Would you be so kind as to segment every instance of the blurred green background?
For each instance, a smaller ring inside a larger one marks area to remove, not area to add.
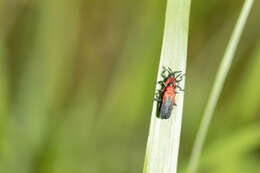
[[[73,0],[0,0],[0,173],[7,173],[113,173],[133,173],[142,171],[147,138],[162,40],[166,1],[152,0]],[[260,172],[260,43],[259,35],[260,2],[256,1],[252,9],[227,80],[214,116],[203,152],[198,173],[228,173],[245,172],[255,173]],[[191,3],[190,27],[184,110],[179,159],[179,172],[185,171],[195,136],[219,64],[244,0],[198,0]]]

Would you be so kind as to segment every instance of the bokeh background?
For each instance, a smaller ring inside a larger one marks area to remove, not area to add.
[[[38,0],[0,0],[0,173],[7,173],[136,173],[142,171],[148,133],[163,31],[166,1],[156,0]],[[228,173],[245,172],[256,173],[260,172],[260,54],[259,23],[260,15],[260,2],[256,0],[246,26],[212,122],[203,152],[199,168],[199,173]],[[189,41],[184,110],[179,159],[179,172],[183,172],[187,165],[197,129],[219,64],[244,0],[198,0],[192,2],[191,8]]]

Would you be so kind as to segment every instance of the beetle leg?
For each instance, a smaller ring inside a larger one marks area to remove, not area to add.
[[[164,73],[167,71],[163,70],[161,74],[161,76],[164,80],[166,78],[166,74]]]
[[[176,90],[178,87],[179,91],[183,91],[185,90],[180,87],[181,86],[176,85]]]
[[[162,91],[157,90],[156,95],[156,97],[157,95],[159,99],[160,98],[162,93]]]
[[[181,73],[179,74],[175,77],[176,82],[178,81],[176,79],[182,75]]]
[[[159,81],[156,83],[163,85],[165,88],[166,86],[164,82],[165,81]]]
[[[163,69],[162,73],[165,75],[161,77],[163,77],[166,78],[165,73],[166,71],[169,75],[170,74],[174,72],[168,67],[167,69],[165,66],[162,67]]]
[[[158,99],[160,99],[158,95],[157,94],[159,93],[156,94],[154,99],[160,100]]]
[[[181,75],[179,80],[176,80],[177,83],[183,80],[183,77],[186,75],[184,74]]]
[[[162,89],[158,89],[157,92],[158,90],[161,94],[164,90]]]
[[[177,77],[180,76],[182,73],[182,71],[174,71],[176,72],[172,73],[175,77],[175,78],[179,78]],[[177,76],[175,76],[176,74]],[[177,74],[178,74],[179,75],[177,75]]]
[[[164,76],[165,78],[165,73],[167,70],[163,65],[162,69],[163,69],[161,73],[163,78]]]
[[[168,73],[172,73],[170,74],[174,73],[170,67],[168,67]]]
[[[164,87],[167,87],[165,83],[164,82],[162,83]],[[162,89],[160,90],[165,90],[163,89]]]
[[[163,101],[161,99],[155,98],[154,99],[155,101],[159,102]]]
[[[158,99],[161,93],[159,92],[158,91],[155,95]]]
[[[167,71],[166,67],[164,66],[161,68],[165,71]]]
[[[161,80],[161,81],[156,82],[156,84],[164,85],[165,87],[164,83],[165,82]]]
[[[163,84],[165,82],[161,81],[156,82],[159,84]]]

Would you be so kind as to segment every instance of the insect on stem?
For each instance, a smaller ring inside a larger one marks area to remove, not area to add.
[[[158,82],[161,86],[161,88],[157,90],[155,101],[159,102],[158,103],[158,109],[159,115],[158,117],[162,119],[166,119],[170,118],[171,113],[173,108],[173,106],[177,106],[175,102],[175,95],[179,93],[175,90],[183,91],[183,89],[179,86],[179,82],[181,82],[183,79],[184,74],[182,74],[182,71],[174,71],[170,68],[163,67],[163,71],[162,71],[161,75],[163,78],[163,80]],[[180,79],[178,80],[175,79],[179,78],[180,76]],[[167,71],[167,76],[166,74]],[[178,74],[177,76],[175,75]]]

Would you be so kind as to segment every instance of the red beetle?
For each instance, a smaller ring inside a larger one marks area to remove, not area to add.
[[[168,119],[170,116],[174,105],[175,107],[176,105],[175,100],[175,96],[178,92],[176,90],[177,88],[181,90],[179,91],[183,91],[183,89],[179,86],[179,82],[183,79],[184,73],[183,75],[181,71],[177,71],[173,72],[170,68],[166,69],[167,68],[163,67],[163,71],[161,75],[163,77],[163,81],[159,81],[158,83],[161,84],[161,88],[156,94],[156,98],[154,99],[158,102],[159,118],[164,119]],[[168,74],[166,77],[165,73],[168,72]]]

